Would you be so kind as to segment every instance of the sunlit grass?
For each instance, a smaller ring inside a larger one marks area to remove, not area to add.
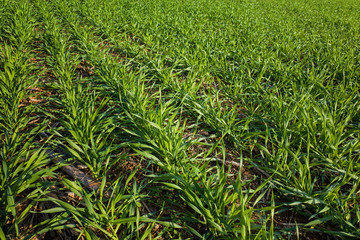
[[[117,0],[102,1],[90,0],[13,1],[5,0],[0,3],[0,142],[1,152],[0,219],[0,239],[19,237],[30,239],[57,231],[67,237],[94,239],[150,239],[154,238],[245,239],[286,239],[291,235],[300,238],[310,232],[321,233],[340,239],[360,238],[359,186],[360,158],[360,96],[359,92],[360,62],[360,6],[358,1],[316,0],[215,1]],[[71,179],[60,170],[63,165],[82,166],[84,172],[94,179],[100,187],[92,192],[75,179]],[[34,88],[45,92],[41,105],[31,101]],[[65,159],[63,163],[54,165],[49,149]],[[280,223],[274,219],[285,217],[284,212],[291,212],[290,220]],[[136,161],[142,168],[121,170]],[[71,200],[63,196],[67,191],[73,193]]]

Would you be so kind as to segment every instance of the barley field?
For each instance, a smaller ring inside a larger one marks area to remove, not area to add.
[[[360,239],[360,1],[352,0],[90,0],[0,0],[0,239],[212,239]]]

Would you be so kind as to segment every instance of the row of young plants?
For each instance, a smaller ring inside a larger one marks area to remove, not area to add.
[[[67,29],[55,14],[56,8],[67,7],[59,2],[55,5],[48,5],[38,2],[38,6],[41,12],[45,31],[44,37],[45,49],[49,54],[49,66],[57,80],[49,86],[57,92],[51,100],[58,110],[51,113],[54,120],[59,120],[60,124],[54,131],[56,141],[53,142],[57,150],[61,152],[63,156],[68,157],[67,161],[71,164],[81,163],[85,164],[92,176],[101,183],[97,191],[92,192],[88,190],[78,182],[66,179],[60,183],[74,193],[76,197],[82,199],[76,204],[83,207],[77,207],[59,199],[49,199],[57,204],[58,208],[46,210],[50,213],[61,213],[61,215],[55,215],[50,222],[44,222],[39,233],[47,231],[55,227],[59,229],[72,228],[79,232],[79,236],[85,235],[88,239],[106,238],[113,239],[146,239],[156,221],[145,215],[140,215],[140,201],[147,196],[141,193],[144,186],[135,182],[130,187],[129,183],[137,171],[133,171],[126,180],[120,174],[118,178],[109,180],[107,176],[108,170],[124,156],[117,153],[119,146],[113,145],[111,137],[116,127],[114,122],[116,118],[112,107],[107,105],[110,100],[105,98],[100,101],[101,96],[88,86],[81,83],[83,79],[76,72],[81,60],[75,53],[71,34],[66,34],[73,29]],[[72,27],[78,27],[74,21]]]
[[[169,96],[178,97],[188,111],[196,117],[201,116],[210,129],[227,135],[228,141],[238,149],[247,145],[251,155],[248,159],[252,164],[274,174],[274,184],[291,202],[295,196],[297,201],[286,203],[284,208],[299,211],[305,211],[307,217],[314,220],[304,224],[309,227],[327,222],[340,225],[340,231],[334,231],[318,226],[323,231],[349,237],[358,235],[357,225],[359,224],[358,207],[359,136],[358,119],[359,105],[358,82],[354,81],[359,65],[354,54],[359,50],[353,38],[344,38],[340,40],[332,35],[337,29],[325,32],[312,28],[322,37],[327,37],[329,42],[339,47],[327,48],[324,63],[318,63],[319,48],[314,42],[324,43],[315,38],[303,47],[309,50],[305,64],[296,65],[292,59],[290,64],[280,64],[281,69],[269,71],[276,62],[264,64],[259,75],[249,72],[250,82],[245,79],[234,79],[237,83],[222,86],[219,92],[199,95],[178,86],[177,81],[185,80],[178,77],[174,70],[175,66],[164,67],[164,59],[188,58],[178,53],[168,56],[169,45],[146,41],[147,31],[158,32],[157,36],[167,32],[152,28],[152,21],[142,16],[139,21],[127,21],[140,28],[131,30],[132,37],[142,45],[150,49],[149,58],[145,56],[144,69],[154,62],[161,63],[156,74],[150,70],[145,72],[166,86],[169,81],[174,93]],[[104,31],[112,21],[104,21],[110,17],[105,14],[96,14],[97,7],[93,7],[93,13],[87,11],[81,14],[87,17],[99,31]],[[114,29],[102,34],[116,45],[123,37],[121,33],[125,27],[117,27],[118,33]],[[228,108],[220,104],[221,100],[237,102],[243,105],[243,111],[247,117],[240,116],[235,104]],[[139,2],[140,7],[129,10],[135,18],[140,15],[133,12],[143,10],[154,15],[154,11],[148,10],[155,6]],[[98,9],[102,13],[113,13],[112,4]],[[239,74],[232,65],[230,72],[234,78],[242,77],[246,74]],[[327,15],[332,15],[327,7],[321,19],[314,19],[322,23]],[[247,143],[252,142],[261,153],[257,155]],[[346,33],[350,35],[356,34],[356,25]],[[166,43],[178,43],[182,40],[174,31],[177,39]],[[185,15],[174,19],[188,23]],[[333,52],[342,46],[342,41],[348,42],[341,51]],[[119,15],[126,16],[124,8],[119,7]],[[157,72],[170,73],[166,79]],[[186,67],[190,68],[200,65],[200,61]],[[338,72],[344,72],[343,80],[338,76]],[[352,19],[341,19],[336,21],[348,22]],[[259,37],[253,36],[250,41],[256,41]],[[184,54],[195,54],[187,49]],[[171,22],[171,17],[167,15],[166,21]],[[259,68],[249,67],[248,72]],[[157,11],[164,11],[165,4]],[[90,2],[86,9],[95,5]],[[281,72],[285,72],[286,78],[281,76]],[[338,70],[346,66],[350,69]],[[178,11],[180,15],[187,11]],[[180,48],[174,47],[183,51],[185,47]],[[161,36],[162,40],[169,37]],[[225,107],[224,114],[220,111]],[[154,26],[159,26],[157,21]],[[337,59],[336,63],[331,59]],[[186,75],[189,79],[195,79]],[[345,207],[350,203],[351,207]],[[297,41],[294,46],[298,46]]]
[[[47,119],[41,119],[38,107],[30,103],[34,96],[32,92],[36,89],[38,78],[36,74],[41,71],[35,63],[36,58],[35,53],[37,48],[34,44],[37,37],[35,29],[38,23],[33,11],[32,5],[27,1],[1,1],[1,28],[0,79],[0,172],[0,239],[6,239],[26,233],[29,228],[25,224],[32,224],[28,217],[37,205],[43,193],[49,186],[49,182],[45,181],[47,177],[54,177],[54,171],[58,166],[51,166],[43,145],[38,140],[38,134],[44,130]]]
[[[71,228],[88,238],[151,238],[156,222],[165,226],[161,234],[168,238],[194,236],[201,238],[258,239],[283,238],[299,230],[320,231],[340,238],[359,237],[359,126],[358,45],[355,40],[358,33],[355,2],[345,3],[353,8],[337,9],[334,5],[312,4],[296,1],[289,5],[279,0],[261,2],[245,1],[241,3],[209,1],[131,1],[117,0],[100,3],[93,1],[24,1],[17,3],[7,1],[2,8],[2,17],[10,28],[2,27],[2,43],[4,47],[2,102],[2,133],[4,181],[2,200],[7,207],[2,218],[3,236],[16,232],[18,225],[38,202],[52,202],[57,206],[41,212],[54,216],[30,229],[28,238],[51,230]],[[39,28],[46,65],[53,78],[48,80],[52,95],[42,110],[51,121],[60,123],[57,128],[45,130],[52,135],[46,145],[69,159],[67,164],[84,164],[93,177],[102,182],[98,193],[86,190],[80,183],[66,179],[51,183],[37,180],[48,175],[55,177],[54,168],[42,170],[42,165],[53,166],[35,137],[37,133],[44,131],[45,120],[35,128],[30,124],[33,106],[19,107],[22,100],[28,96],[32,81],[30,57],[15,57],[33,53],[35,26]],[[125,148],[132,148],[147,164],[147,175],[144,182],[131,181],[137,171],[132,171],[127,179],[109,176],[128,157],[119,153]],[[20,198],[22,190],[7,190],[18,172],[10,178],[5,172],[11,162],[15,168],[26,163],[34,168],[24,172],[34,185],[19,185],[37,188],[30,197]],[[240,172],[244,162],[270,176],[267,180],[257,177],[260,186],[251,189],[251,180],[244,180]],[[288,228],[273,227],[273,217],[290,210],[295,215],[304,215],[306,222],[285,224]],[[72,191],[80,200],[74,205],[56,197],[50,197],[46,188],[51,185],[60,191]],[[14,136],[12,128],[21,114],[23,121],[16,138],[14,161],[6,157],[14,154],[7,149],[9,136]],[[10,79],[10,72],[18,66],[23,69],[12,75],[29,81],[15,91],[24,94],[14,97],[9,92],[10,84],[22,81]],[[219,161],[237,160],[234,177]],[[79,75],[79,66],[85,63],[91,66],[93,73],[88,76]],[[145,202],[155,202],[158,211],[143,214]],[[173,218],[157,218],[163,211],[172,211]],[[28,207],[24,210],[16,212],[23,201]],[[210,136],[200,136],[203,130],[210,132]],[[24,161],[27,153],[33,161]],[[159,203],[158,194],[165,200]],[[314,10],[321,12],[316,18]],[[31,162],[40,159],[38,165]]]
[[[213,231],[207,237],[222,235],[249,238],[252,230],[258,229],[257,237],[266,235],[266,229],[265,225],[266,219],[262,220],[263,229],[252,224],[251,216],[255,209],[246,210],[245,207],[260,188],[250,196],[250,192],[242,192],[241,176],[239,175],[234,183],[237,191],[230,187],[225,188],[227,176],[223,168],[218,169],[215,175],[209,175],[211,169],[205,168],[212,159],[199,156],[186,156],[187,149],[196,142],[185,142],[183,136],[185,125],[181,126],[178,111],[175,107],[173,101],[163,102],[159,92],[152,95],[146,94],[143,79],[135,73],[127,72],[125,67],[109,56],[110,64],[101,60],[104,55],[96,58],[92,42],[83,41],[94,36],[89,29],[84,33],[77,25],[71,25],[69,31],[73,33],[81,52],[94,63],[94,67],[99,70],[96,75],[102,79],[103,83],[99,82],[107,91],[114,105],[121,106],[113,110],[118,111],[118,115],[123,117],[118,117],[118,125],[126,127],[125,131],[133,136],[129,139],[128,135],[122,142],[127,141],[127,145],[131,146],[139,153],[146,157],[167,172],[165,175],[152,175],[157,183],[161,179],[163,184],[171,188],[169,194],[175,190],[180,191],[180,196],[187,194],[189,198],[179,199],[184,201],[177,204],[188,205],[199,214],[205,220],[199,220],[195,217],[192,221],[199,221]],[[225,209],[229,203],[241,198],[242,208],[233,208],[230,214],[225,214]],[[61,12],[61,16],[67,16],[65,20],[68,24],[73,23],[70,12]],[[193,234],[201,236],[199,232],[189,226]],[[239,217],[243,218],[241,226],[237,226]],[[214,206],[209,205],[212,199],[216,201]],[[200,187],[198,180],[207,184]],[[198,189],[193,189],[193,184],[198,185]],[[188,169],[195,170],[187,174]],[[175,180],[175,183],[169,183],[169,180]],[[262,198],[258,197],[254,205]],[[268,210],[264,208],[256,211]],[[225,231],[221,228],[225,224]],[[68,11],[66,7],[61,10]],[[156,107],[156,102],[161,105]],[[181,176],[178,172],[184,172]]]

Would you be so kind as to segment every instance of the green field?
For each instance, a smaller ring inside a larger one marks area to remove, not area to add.
[[[268,239],[360,239],[360,0],[46,0],[1,0],[0,8],[0,239]]]

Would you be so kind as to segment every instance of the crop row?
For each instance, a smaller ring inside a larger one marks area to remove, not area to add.
[[[359,237],[360,106],[359,95],[359,4],[354,1],[343,2],[266,0],[262,1],[177,1],[153,0],[139,1],[113,0],[101,2],[90,0],[13,1],[4,0],[0,8],[1,25],[0,96],[1,183],[0,238],[18,237],[30,239],[36,236],[50,237],[57,231],[63,238],[110,239],[192,238],[209,239],[259,239],[314,238],[343,239]],[[83,169],[81,175],[68,176],[70,169]],[[92,179],[90,185],[83,179]]]

